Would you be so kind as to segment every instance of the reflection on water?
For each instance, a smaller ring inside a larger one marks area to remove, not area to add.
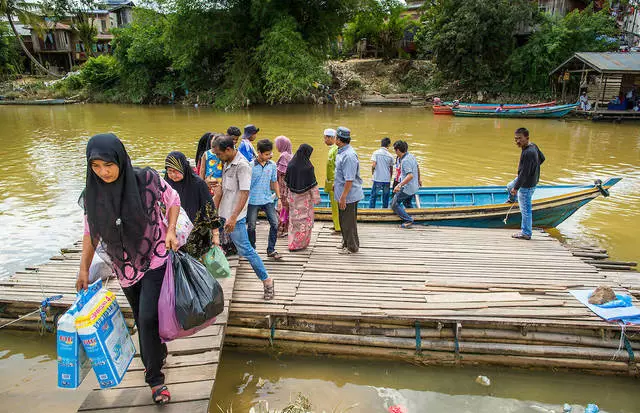
[[[562,411],[563,403],[573,404],[574,412],[582,412],[588,403],[597,403],[603,412],[636,412],[640,397],[637,391],[637,380],[629,378],[606,377],[509,369],[483,368],[419,367],[397,363],[293,357],[289,356],[274,358],[265,355],[242,353],[225,350],[217,378],[210,412],[220,412],[219,407],[245,413],[260,400],[268,400],[270,409],[281,409],[300,392],[309,398],[314,411],[343,412],[353,405],[352,412],[386,413],[391,406],[403,406],[408,413],[426,412],[513,413]],[[474,382],[477,375],[488,375],[491,381],[491,387],[484,387]]]
[[[57,368],[55,342],[55,335],[49,334],[42,337],[36,334],[2,330],[0,334],[0,412],[30,412],[45,411],[49,413],[60,413],[75,412],[96,382],[94,377],[89,374],[79,390],[61,390],[56,387],[57,379]]]
[[[295,146],[305,142],[315,147],[312,157],[319,182],[323,182],[327,149],[322,140],[322,129],[344,125],[352,129],[353,143],[363,163],[361,172],[366,184],[370,186],[369,158],[383,136],[407,140],[421,164],[424,185],[431,186],[504,184],[514,177],[519,155],[518,149],[513,142],[513,131],[520,126],[529,127],[533,141],[541,147],[548,161],[542,166],[542,183],[588,183],[597,178],[620,175],[624,178],[612,191],[609,199],[599,198],[582,209],[558,228],[557,236],[603,245],[614,258],[633,260],[640,258],[632,228],[640,228],[640,130],[636,124],[613,124],[579,121],[457,118],[446,116],[434,116],[424,108],[381,108],[359,107],[339,109],[329,106],[260,107],[240,112],[217,112],[210,108],[156,107],[113,105],[73,105],[44,107],[1,107],[0,112],[0,166],[0,225],[8,242],[0,243],[0,276],[5,276],[22,267],[44,261],[61,247],[78,239],[81,232],[81,211],[76,202],[83,186],[85,170],[84,149],[88,136],[110,130],[123,139],[135,164],[161,168],[166,154],[172,150],[180,150],[193,158],[198,138],[206,131],[224,131],[230,125],[256,124],[260,129],[259,137],[273,138],[281,133],[291,138]]]

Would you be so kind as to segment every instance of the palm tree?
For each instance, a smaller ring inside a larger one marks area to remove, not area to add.
[[[41,20],[36,13],[38,7],[36,4],[18,0],[0,0],[0,13],[6,16],[11,27],[20,45],[24,52],[36,67],[49,74],[56,77],[60,77],[60,76],[50,71],[41,64],[28,50],[16,28],[13,21],[13,16],[18,16],[19,20],[22,22],[33,24],[38,24]]]

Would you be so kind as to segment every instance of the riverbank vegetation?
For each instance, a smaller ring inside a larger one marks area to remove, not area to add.
[[[92,57],[73,74],[40,92],[39,97],[74,97],[90,101],[129,103],[182,103],[214,104],[220,108],[231,109],[258,103],[278,104],[283,103],[326,102],[355,99],[361,94],[407,93],[471,99],[515,96],[533,99],[549,97],[553,92],[548,73],[575,52],[617,50],[619,29],[607,6],[596,12],[593,4],[562,17],[540,13],[535,0],[464,0],[435,0],[426,2],[413,18],[406,13],[406,6],[397,0],[333,0],[289,1],[229,0],[221,3],[186,0],[158,0],[153,8],[135,7],[133,22],[127,28],[113,29],[112,54]],[[0,76],[14,74],[20,65],[7,28],[0,27]],[[75,0],[49,0],[45,9],[53,16],[82,13],[82,9],[70,5]],[[372,71],[370,66],[348,65],[349,58],[370,56],[373,50],[380,59]],[[75,28],[82,31],[88,43],[96,35],[81,25]]]

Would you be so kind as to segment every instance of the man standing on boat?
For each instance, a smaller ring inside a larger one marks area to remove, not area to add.
[[[512,235],[512,238],[530,240],[532,235],[532,197],[539,180],[540,172],[540,165],[545,161],[545,157],[538,147],[534,144],[529,142],[529,131],[525,128],[520,128],[515,131],[514,139],[517,146],[521,148],[521,154],[518,167],[518,177],[508,184],[509,198],[507,202],[513,203],[517,194],[521,217],[521,231]]]
[[[399,160],[401,173],[400,182],[395,187],[393,191],[395,195],[391,203],[391,208],[403,221],[400,227],[405,229],[409,228],[413,225],[414,219],[406,212],[404,203],[408,199],[413,198],[419,189],[419,175],[418,164],[416,158],[408,152],[408,145],[406,141],[399,140],[394,143],[393,147]]]
[[[338,200],[339,212],[339,221],[343,238],[342,247],[340,254],[351,254],[359,251],[359,239],[357,231],[357,203],[364,198],[362,186],[362,181],[359,171],[359,160],[357,154],[350,144],[350,130],[345,127],[338,127],[336,134],[337,136],[336,144],[338,148],[335,171],[334,193],[335,199]]]
[[[369,204],[369,208],[374,208],[377,200],[377,195],[380,190],[382,191],[382,208],[388,208],[389,204],[390,190],[390,183],[393,172],[395,161],[388,149],[391,143],[390,138],[386,137],[381,140],[381,147],[373,153],[371,160],[372,160],[372,168],[373,182]]]
[[[334,234],[340,233],[341,229],[339,219],[339,210],[338,203],[334,196],[333,185],[334,185],[335,175],[336,159],[338,151],[338,146],[336,146],[336,130],[328,128],[324,130],[324,141],[327,146],[329,146],[328,157],[326,167],[326,176],[324,188],[329,195],[332,212],[332,219],[334,226]]]

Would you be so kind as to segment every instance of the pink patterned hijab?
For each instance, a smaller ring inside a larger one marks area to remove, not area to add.
[[[276,149],[281,153],[281,155],[277,162],[277,170],[282,173],[286,173],[287,167],[290,161],[293,156],[292,149],[292,144],[290,140],[285,136],[278,136],[275,140]]]

